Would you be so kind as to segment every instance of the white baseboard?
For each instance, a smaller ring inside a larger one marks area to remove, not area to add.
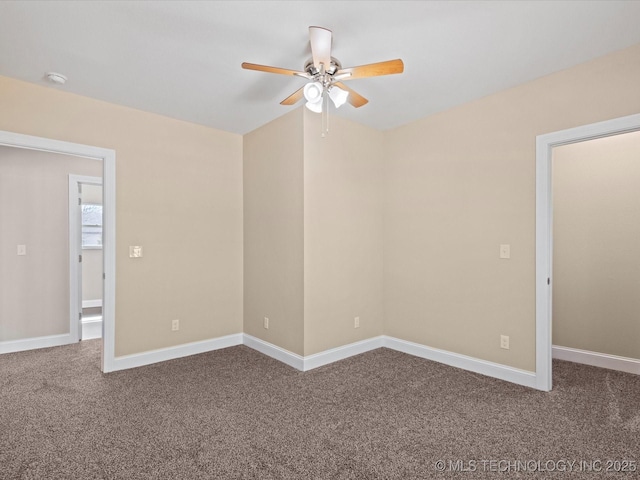
[[[94,300],[83,300],[82,303],[82,307],[83,309],[88,308],[95,308],[102,307],[102,299],[96,299]]]
[[[134,354],[117,357],[114,358],[112,371],[128,369],[188,356],[243,344],[243,334],[239,333],[216,338],[170,347]]]
[[[304,371],[304,358],[301,356],[275,345],[247,334],[243,334],[243,344],[257,351],[282,362],[298,370]]]
[[[640,360],[601,353],[553,345],[552,350],[552,358],[562,360],[599,367],[609,369],[640,375]]]
[[[247,334],[244,334],[244,344],[249,347],[286,364],[300,371],[307,371],[341,360],[382,347],[383,345],[383,336],[376,337],[338,347],[311,355],[304,357],[270,343]]]
[[[535,373],[459,354],[433,348],[412,342],[386,336],[375,337],[304,357],[244,333],[244,341],[245,345],[301,371],[306,371],[382,347],[388,348],[412,355],[481,374],[536,389],[536,377]]]
[[[97,339],[102,337],[102,317],[97,317],[94,319],[83,319],[81,323],[82,329],[82,340],[86,340]]]
[[[535,373],[459,354],[438,349],[388,336],[379,336],[328,350],[304,357],[270,343],[247,334],[239,333],[222,337],[118,357],[114,359],[112,371],[128,369],[243,344],[249,347],[301,371],[306,371],[382,347],[388,348],[419,357],[536,389],[536,377]],[[640,374],[640,361],[636,360],[560,347],[553,347],[553,357],[608,368],[617,365],[617,370]],[[0,353],[6,353],[62,345],[70,343],[70,334],[4,342],[0,342]]]
[[[307,371],[316,368],[363,353],[383,347],[384,336],[379,336],[345,345],[304,357],[303,371]]]
[[[519,369],[451,352],[438,349],[392,337],[385,336],[383,346],[398,351],[444,364],[525,386],[533,388],[537,388],[536,383],[536,373]]]
[[[0,354],[17,352],[21,351],[51,347],[65,345],[72,343],[71,334],[62,334],[60,335],[55,335],[47,336],[0,342]]]
[[[306,371],[382,347],[388,348],[430,360],[507,381],[536,389],[536,378],[535,373],[467,356],[445,351],[387,336],[379,336],[328,350],[312,355],[304,357],[244,333],[244,341],[245,345],[301,371]]]

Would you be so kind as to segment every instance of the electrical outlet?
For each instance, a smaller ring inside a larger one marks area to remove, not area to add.
[[[359,328],[360,326],[360,317],[354,317],[354,328]]]
[[[18,256],[22,256],[26,255],[26,245],[17,245],[17,254]]]
[[[503,335],[501,335],[500,338],[500,348],[505,349],[510,349],[509,340],[509,336]]]
[[[501,244],[499,250],[500,255],[498,256],[502,259],[510,259],[510,245],[508,244]]]
[[[179,322],[180,322],[179,319],[176,319],[172,320],[172,328],[171,326],[172,331],[178,331],[180,327]]]
[[[269,319],[268,317],[264,317],[263,324],[263,325],[265,329],[269,329]]]

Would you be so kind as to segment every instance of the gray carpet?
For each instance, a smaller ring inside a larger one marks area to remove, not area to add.
[[[566,362],[554,362],[554,391],[544,393],[381,348],[304,374],[243,346],[106,375],[99,372],[100,342],[95,340],[74,345],[0,356],[0,479],[357,479],[470,478],[639,478],[638,472],[615,472],[625,466],[606,461],[630,461],[625,470],[637,469],[640,458],[640,377]]]

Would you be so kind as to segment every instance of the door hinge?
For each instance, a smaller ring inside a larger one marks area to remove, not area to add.
[[[82,312],[79,312],[79,320],[82,320]]]
[[[78,205],[81,205],[82,203],[81,198],[78,198]]]
[[[82,255],[79,255],[79,261],[81,264],[82,260]]]
[[[547,285],[550,285],[550,278],[548,277],[547,281]]]

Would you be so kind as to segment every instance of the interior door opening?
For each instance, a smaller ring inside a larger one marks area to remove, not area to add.
[[[77,330],[78,336],[77,341],[102,338],[103,247],[103,200],[102,177],[94,177],[70,175],[69,180],[69,257],[74,261],[69,263],[72,270],[70,285],[70,292],[78,292],[70,296],[70,309],[72,318],[78,318],[79,324]]]
[[[116,369],[115,350],[115,187],[115,150],[4,131],[0,131],[0,147],[9,150],[49,154],[49,163],[54,164],[56,158],[71,157],[94,161],[102,175],[103,189],[103,260],[102,329],[101,370],[106,373]],[[67,344],[73,342],[73,329],[77,340],[80,325],[79,318],[71,319],[69,313],[69,292],[63,296],[55,296],[66,305],[66,325],[56,326],[56,331],[46,332],[22,332],[16,333],[15,329],[23,326],[15,322],[15,317],[0,310],[0,354]],[[3,273],[10,262],[20,266],[19,262],[37,261],[54,258],[67,262],[67,266],[59,266],[57,271],[69,272],[71,260],[67,252],[57,256],[48,255],[47,236],[40,235],[44,240],[39,257],[35,255],[39,250],[30,248],[28,244],[17,238],[9,238],[3,225],[0,242],[7,242],[14,247],[0,250],[10,252],[7,262],[2,261]],[[18,292],[29,294],[31,283],[27,281],[17,282],[15,277],[12,281],[2,282],[3,288],[6,284],[16,286]],[[18,303],[18,309],[41,308],[46,312],[49,306],[45,302],[25,301]],[[56,222],[56,228],[63,229],[65,238],[69,236],[67,218]],[[10,194],[3,203],[11,205],[17,204]],[[36,319],[35,325],[42,325],[39,316],[31,314],[30,317]],[[0,195],[7,194],[10,188],[0,188]],[[36,218],[46,221],[51,219],[46,215],[40,215]],[[63,180],[62,187],[65,197],[69,194]],[[34,278],[48,281],[47,277],[41,275]],[[2,288],[0,294],[6,294],[6,298],[12,297]],[[6,185],[11,186],[16,184],[9,179]],[[10,303],[2,301],[0,305],[3,308]],[[32,228],[38,235],[43,229]],[[66,200],[63,205],[63,210],[68,210]],[[68,238],[64,242],[68,253]],[[35,187],[34,192],[41,191]],[[26,204],[31,205],[28,198]],[[69,280],[65,284],[70,287]]]
[[[553,358],[632,373],[640,373],[640,298],[637,294],[640,288],[640,210],[640,130],[554,147],[552,152],[553,252],[552,328]]]
[[[552,390],[552,300],[554,280],[553,275],[553,222],[552,179],[552,156],[554,147],[576,143],[640,130],[640,114],[637,114],[538,136],[536,140],[536,388],[545,391]]]

